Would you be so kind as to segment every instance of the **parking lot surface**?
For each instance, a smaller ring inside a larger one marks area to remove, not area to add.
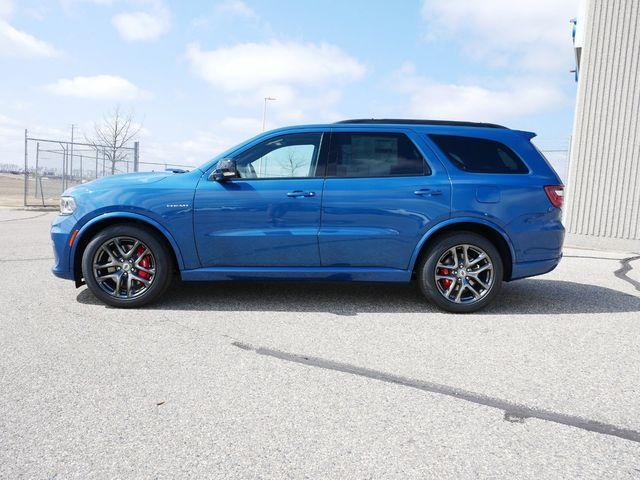
[[[0,209],[0,263],[3,273],[0,283],[0,478],[430,478],[640,478],[640,254],[567,249],[558,270],[544,276],[506,284],[496,304],[478,314],[448,315],[430,306],[413,286],[300,283],[236,283],[176,285],[161,303],[140,310],[118,310],[101,305],[88,290],[51,276],[52,254],[48,231],[54,213]]]

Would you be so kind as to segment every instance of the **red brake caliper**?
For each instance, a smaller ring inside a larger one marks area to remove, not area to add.
[[[449,288],[451,286],[452,280],[448,279],[440,279],[442,286],[445,290]],[[448,275],[450,274],[450,270],[446,268],[439,268],[438,270],[438,274],[441,275]]]
[[[150,268],[150,259],[149,255],[146,255],[139,263],[142,267],[146,268]],[[150,274],[141,270],[140,269],[137,273],[141,278],[148,279],[150,278]],[[137,257],[138,257],[146,250],[141,246],[139,246],[136,252]]]

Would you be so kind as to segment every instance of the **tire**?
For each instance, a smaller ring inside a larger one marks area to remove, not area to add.
[[[133,308],[142,306],[157,300],[166,290],[172,281],[173,273],[173,263],[172,258],[165,244],[149,229],[135,225],[121,224],[105,228],[96,234],[84,250],[82,258],[82,272],[87,286],[96,297],[108,305],[121,308]]]
[[[421,291],[431,303],[448,312],[467,313],[478,311],[493,301],[501,289],[503,277],[503,263],[500,255],[494,244],[484,237],[472,232],[460,231],[444,235],[436,240],[423,257],[418,270],[418,280]],[[478,253],[484,253],[484,257]]]

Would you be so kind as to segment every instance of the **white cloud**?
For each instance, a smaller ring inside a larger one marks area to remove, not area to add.
[[[26,32],[17,29],[7,22],[14,10],[14,4],[12,0],[0,0],[0,58],[5,57],[30,58],[33,57],[57,57],[60,53],[52,45]],[[24,11],[27,15],[32,16],[32,9],[29,8]]]
[[[209,14],[201,15],[195,18],[191,21],[191,25],[196,28],[214,30],[220,26],[228,24],[230,21],[247,36],[248,30],[259,32],[264,36],[270,36],[274,33],[268,21],[261,18],[255,10],[241,0],[227,0],[216,4]]]
[[[23,165],[24,159],[24,125],[12,118],[0,114],[0,164],[7,165]]]
[[[0,140],[3,145],[9,142],[17,140],[24,140],[24,131],[21,127],[23,126],[18,121],[12,118],[2,114],[0,114]]]
[[[0,20],[0,57],[54,57],[59,55],[59,52],[50,44],[12,26],[4,20]]]
[[[151,2],[151,7],[152,11],[139,11],[122,13],[115,15],[112,19],[112,23],[123,39],[129,42],[140,41],[152,41],[157,39],[165,34],[170,30],[171,24],[171,16],[168,10],[162,3],[156,2]]]
[[[29,7],[24,9],[24,14],[31,19],[38,21],[44,21],[47,17],[49,13],[49,9],[43,5],[36,5],[38,6]]]
[[[230,136],[219,133],[220,127],[215,127],[210,131],[198,130],[189,138],[169,142],[161,140],[154,136],[150,136],[141,143],[141,160],[147,159],[154,162],[165,162],[170,166],[182,165],[192,167],[199,166],[247,136],[232,141]]]
[[[208,157],[212,157],[214,152],[225,150],[229,146],[222,137],[211,132],[199,131],[192,138],[172,144],[185,154],[185,160],[192,161],[199,161],[199,163],[203,163]]]
[[[115,0],[60,0],[60,2],[64,8],[69,8],[77,4],[87,3],[92,4],[109,6],[113,4]]]
[[[99,75],[95,76],[77,76],[70,79],[61,79],[54,83],[44,86],[46,90],[56,95],[99,100],[131,100],[149,98],[149,93],[141,89],[129,81],[121,77],[112,75]]]
[[[495,122],[554,110],[566,105],[567,100],[561,91],[551,83],[529,78],[511,79],[504,84],[497,87],[490,87],[473,84],[441,83],[416,74],[412,65],[406,65],[396,75],[395,85],[398,90],[409,95],[409,111],[412,116],[427,118]]]
[[[274,40],[266,43],[245,43],[204,52],[196,43],[187,47],[187,58],[194,72],[214,87],[227,93],[226,99],[233,107],[260,108],[265,97],[276,97],[276,101],[269,103],[268,127],[304,121],[312,111],[314,121],[325,118],[336,118],[332,109],[341,98],[340,88],[345,84],[362,78],[365,73],[364,65],[334,45],[326,44],[283,42]]]
[[[228,14],[252,20],[258,19],[257,13],[242,0],[226,0],[216,5],[215,9],[216,13],[221,14]]]
[[[10,0],[0,0],[0,18],[8,18],[13,12],[13,2]]]
[[[187,57],[195,73],[215,87],[231,92],[247,91],[269,85],[292,85],[315,86],[337,81],[351,81],[361,78],[365,72],[364,66],[337,47],[329,44],[306,44],[290,42],[286,43],[273,40],[268,43],[245,43],[204,52],[197,44],[190,44],[187,49]]]
[[[3,114],[0,114],[0,124],[7,125],[16,125],[20,123],[16,120],[10,117]]]
[[[260,131],[261,127],[261,123],[259,119],[255,117],[226,117],[220,121],[220,126],[225,129],[233,131],[245,132],[249,134],[253,133],[254,134]]]
[[[40,138],[68,138],[69,132],[36,123],[31,120],[13,118],[0,113],[0,163],[5,164],[14,164],[20,166],[24,166],[24,138],[25,128],[28,127],[29,136]],[[33,161],[33,157],[30,158],[31,165]],[[5,107],[4,103],[1,107]],[[29,148],[33,148],[32,144]]]
[[[513,65],[528,69],[545,69],[549,70],[566,67],[571,64],[572,53],[569,20],[577,14],[579,0],[541,0],[521,2],[512,0],[459,0],[455,1],[423,0],[421,13],[427,24],[427,38],[434,39],[440,38],[455,39],[471,55],[481,60],[498,66]]]
[[[213,122],[206,127],[195,131],[189,137],[167,142],[158,135],[153,135],[141,142],[142,148],[142,158],[147,158],[170,164],[192,166],[199,166],[223,151],[239,143],[260,133],[262,129],[261,118],[257,117],[229,116]]]

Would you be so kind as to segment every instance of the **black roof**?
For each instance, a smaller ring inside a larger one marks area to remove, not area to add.
[[[402,124],[425,125],[457,126],[468,127],[497,128],[504,129],[508,128],[501,125],[489,123],[471,122],[460,121],[438,120],[405,119],[350,119],[348,120],[344,120],[334,123],[339,124]]]

